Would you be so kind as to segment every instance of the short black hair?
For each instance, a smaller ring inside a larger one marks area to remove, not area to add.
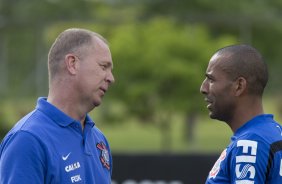
[[[269,76],[268,75],[268,71],[267,66],[261,54],[252,46],[243,44],[233,45],[225,47],[217,51],[217,54],[221,55],[226,56],[224,62],[223,66],[223,70],[228,73],[229,77],[233,79],[237,79],[239,77],[244,77],[247,81],[247,85],[248,93],[256,95],[262,95],[268,81]]]

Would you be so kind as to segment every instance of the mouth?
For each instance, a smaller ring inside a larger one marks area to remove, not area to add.
[[[205,98],[205,100],[207,104],[206,108],[207,107],[209,110],[211,108],[212,102],[212,101],[207,98]]]
[[[103,96],[107,91],[107,89],[103,87],[99,88],[100,90],[101,92],[102,90]]]

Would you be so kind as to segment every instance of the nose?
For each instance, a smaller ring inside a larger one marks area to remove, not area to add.
[[[200,92],[203,94],[207,94],[208,91],[207,80],[206,78],[202,83],[200,88]]]
[[[114,83],[115,82],[115,78],[114,77],[112,71],[109,71],[107,76],[106,81],[110,84]]]

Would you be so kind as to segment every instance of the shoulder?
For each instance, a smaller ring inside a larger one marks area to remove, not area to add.
[[[4,139],[1,145],[0,154],[0,167],[5,169],[0,169],[1,180],[5,183],[9,181],[13,183],[39,183],[43,177],[44,170],[46,169],[46,160],[47,158],[46,153],[47,147],[42,146],[41,141],[35,136],[28,132],[20,130],[12,134],[8,134],[10,135]]]
[[[273,159],[271,157],[273,154],[273,148],[277,148],[277,145],[280,145],[280,149],[282,150],[282,145],[280,140],[279,142],[280,134],[279,137],[275,129],[272,131],[274,135],[265,135],[265,133],[259,130],[255,132],[254,131],[245,133],[233,140],[232,144],[229,151],[230,166],[231,172],[235,173],[234,178],[236,181],[242,178],[252,181],[256,181],[259,183],[265,180],[267,176],[267,169],[269,166],[269,161]]]
[[[23,130],[16,130],[18,131],[8,133],[4,138],[1,144],[1,150],[0,154],[1,156],[4,151],[12,151],[16,153],[17,155],[20,151],[20,153],[22,153],[26,150],[29,150],[33,152],[40,151],[40,147],[44,148],[44,145],[39,136],[35,135],[30,132]],[[19,151],[18,153],[17,150]]]
[[[242,135],[233,141],[231,149],[232,155],[236,157],[236,162],[239,162],[240,159],[243,159],[248,157],[249,161],[255,162],[257,156],[268,158],[271,147],[271,145],[275,142],[274,139],[272,139],[258,132],[255,132],[251,133],[247,133]]]
[[[0,151],[0,160],[2,165],[5,165],[6,161],[8,166],[11,161],[15,164],[24,165],[36,163],[38,166],[38,164],[42,164],[45,162],[46,156],[46,151],[48,148],[42,144],[41,140],[36,136],[28,132],[21,130],[9,135],[2,140]]]
[[[36,145],[39,145],[44,146],[43,141],[44,137],[44,130],[47,123],[46,122],[46,118],[42,112],[35,110],[26,115],[14,125],[14,126],[6,135],[3,140],[1,144],[1,153],[7,146],[12,147],[12,146],[17,147],[21,147],[23,144],[24,146],[23,148],[27,149]]]

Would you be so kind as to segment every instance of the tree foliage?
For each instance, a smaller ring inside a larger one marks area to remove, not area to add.
[[[181,25],[171,20],[162,18],[155,18],[145,23],[139,24],[127,24],[116,27],[110,38],[111,47],[115,65],[114,69],[116,77],[117,83],[113,88],[114,90],[113,94],[118,99],[127,104],[130,113],[135,113],[145,119],[149,118],[158,110],[170,112],[171,111],[186,112],[190,110],[198,111],[202,98],[199,92],[199,88],[204,77],[205,69],[212,53],[218,48],[229,44],[234,43],[235,39],[231,36],[223,36],[219,39],[215,39],[211,38],[206,28],[201,25]]]
[[[282,31],[280,10],[282,6],[281,1],[277,0],[270,1],[256,0],[221,1],[197,0],[186,1],[182,0],[158,0],[152,1],[146,0],[134,1],[128,0],[106,1],[92,0],[71,1],[67,0],[2,0],[0,4],[0,93],[2,97],[16,96],[20,97],[46,95],[48,86],[46,64],[48,48],[59,32],[68,27],[82,27],[91,29],[100,33],[109,40],[114,62],[114,73],[116,77],[116,82],[105,101],[106,103],[117,102],[123,105],[127,113],[137,116],[146,122],[152,121],[160,111],[167,115],[172,112],[179,113],[199,112],[199,107],[203,107],[202,100],[199,90],[209,58],[220,47],[241,42],[252,44],[260,50],[269,64],[271,73],[271,80],[270,87],[273,92],[281,90],[280,79],[281,57]]]

